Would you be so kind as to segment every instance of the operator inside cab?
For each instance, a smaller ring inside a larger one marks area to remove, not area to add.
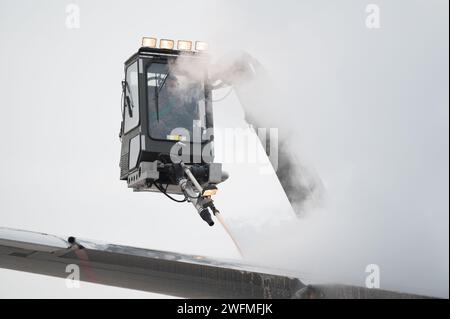
[[[149,133],[152,138],[161,140],[174,139],[174,131],[180,140],[193,140],[194,133],[194,129],[200,129],[200,135],[205,127],[205,96],[204,85],[202,81],[195,81],[189,78],[186,74],[178,73],[170,69],[169,64],[153,63],[148,67],[147,77],[148,81],[149,125]]]

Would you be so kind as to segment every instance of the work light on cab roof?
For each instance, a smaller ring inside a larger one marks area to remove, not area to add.
[[[193,45],[193,41],[187,40],[177,40],[177,50],[182,51],[208,51],[208,43],[201,41],[195,41],[195,45]],[[157,48],[158,39],[153,37],[142,37],[142,47],[151,48]],[[175,41],[168,39],[159,39],[159,49],[175,50]]]

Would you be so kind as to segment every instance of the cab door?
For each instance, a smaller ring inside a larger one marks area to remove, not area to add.
[[[141,148],[140,145],[140,109],[139,96],[138,73],[138,61],[137,59],[129,63],[125,68],[125,79],[122,84],[123,95],[122,102],[122,114],[121,137],[122,143],[120,165],[120,175],[121,179],[126,179],[129,172],[136,168]]]

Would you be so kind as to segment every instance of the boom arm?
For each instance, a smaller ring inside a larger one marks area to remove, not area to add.
[[[263,128],[268,129],[278,127],[278,141],[271,140],[271,135],[262,136],[258,135],[261,142],[283,188],[295,212],[299,217],[304,211],[306,206],[310,201],[315,201],[322,188],[321,180],[314,172],[302,165],[294,153],[295,146],[287,133],[292,130],[288,122],[279,123],[277,119],[281,119],[276,90],[263,66],[252,56],[244,52],[237,52],[225,56],[216,63],[211,69],[211,76],[214,89],[226,87],[233,87],[245,113],[245,120],[256,129]],[[278,154],[270,154],[272,143],[278,143]]]

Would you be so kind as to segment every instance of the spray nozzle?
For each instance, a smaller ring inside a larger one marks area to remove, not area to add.
[[[213,226],[214,225],[214,221],[212,220],[211,215],[208,210],[207,207],[200,212],[200,216],[209,226]]]

